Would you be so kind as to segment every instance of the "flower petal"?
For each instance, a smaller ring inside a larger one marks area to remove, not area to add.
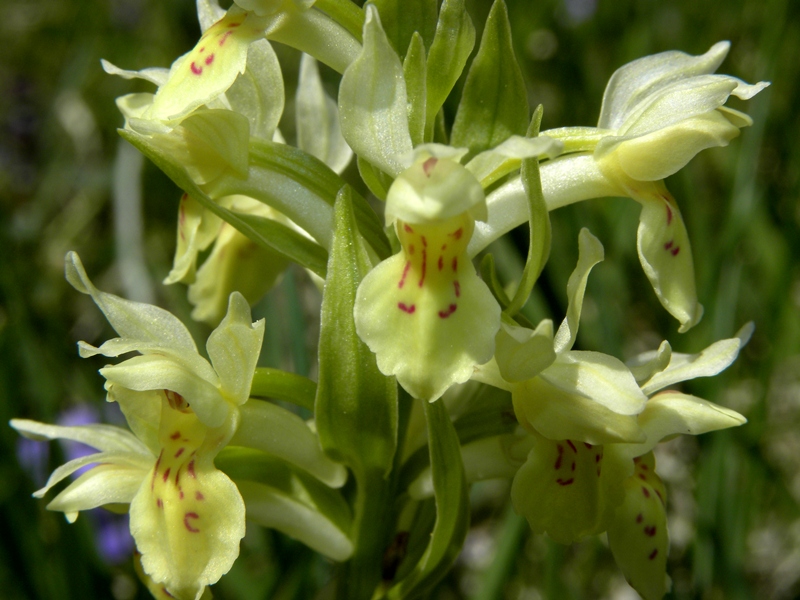
[[[37,498],[43,498],[52,487],[85,466],[95,464],[99,466],[108,465],[115,465],[126,469],[141,469],[141,480],[151,468],[154,461],[154,456],[146,456],[139,454],[127,452],[100,452],[76,458],[56,468],[50,476],[44,487],[34,492],[33,496]]]
[[[513,135],[496,147],[480,153],[468,162],[466,167],[480,181],[482,186],[486,188],[501,177],[519,168],[522,159],[531,157],[544,156],[552,159],[563,150],[563,143],[544,135],[533,138],[529,138]]]
[[[616,562],[633,588],[646,600],[660,600],[669,589],[671,584],[666,574],[666,565],[669,543],[665,505],[666,498],[664,485],[654,471],[655,461],[651,454],[637,461],[635,474],[624,482],[625,498],[608,530],[608,541]]]
[[[641,58],[626,64],[615,72],[609,80],[604,94],[598,128],[619,129],[642,100],[655,93],[661,88],[679,80],[714,72],[725,58],[730,47],[730,42],[718,42],[706,54],[699,56],[693,56],[677,51],[669,51]]]
[[[110,382],[136,391],[159,390],[169,390],[181,395],[207,426],[216,427],[221,425],[229,414],[232,407],[223,397],[219,389],[207,380],[184,366],[164,356],[151,355],[135,357],[117,365],[110,366],[100,369],[100,373]]]
[[[661,371],[654,374],[642,387],[643,392],[648,395],[675,383],[692,379],[716,375],[732,364],[736,359],[742,347],[747,344],[754,330],[753,322],[749,322],[742,327],[733,338],[721,340],[716,342],[697,354],[672,353],[668,366]]]
[[[196,200],[184,193],[180,201],[178,216],[178,228],[176,249],[172,269],[162,283],[167,284],[172,284],[180,281],[189,282],[194,280],[197,256],[199,252],[205,250],[213,241],[219,232],[222,222],[220,218],[206,209]]]
[[[555,336],[554,343],[555,352],[559,353],[570,350],[573,345],[577,335],[584,296],[588,277],[593,267],[604,259],[604,248],[598,239],[586,228],[582,228],[579,234],[579,257],[578,262],[568,281],[567,288],[568,304],[567,313]]]
[[[125,504],[130,503],[141,486],[147,472],[139,466],[129,466],[117,464],[106,464],[95,467],[83,474],[55,497],[47,506],[49,510],[65,512],[68,517],[80,511],[96,508],[104,505],[120,503]]]
[[[700,398],[677,392],[666,391],[658,394],[649,400],[646,408],[639,417],[639,424],[647,436],[646,442],[641,444],[627,444],[622,447],[622,453],[633,458],[649,452],[657,443],[680,434],[697,435],[712,431],[739,426],[746,423],[747,419],[737,412],[715,404]]]
[[[109,74],[119,76],[127,80],[136,79],[142,79],[150,82],[158,86],[162,85],[167,81],[169,73],[169,69],[156,67],[143,69],[138,71],[126,70],[120,68],[114,65],[105,59],[101,59],[101,64],[104,71]]]
[[[693,262],[688,234],[678,207],[667,191],[662,182],[653,183],[654,190],[644,195],[635,191],[633,197],[641,203],[642,207],[637,235],[637,247],[641,264],[662,306],[680,322],[679,332],[685,332],[699,322],[703,313],[703,308],[697,300]]]
[[[509,382],[518,382],[533,378],[555,361],[556,355],[553,349],[553,324],[551,320],[547,319],[540,322],[536,329],[532,330],[522,327],[502,323],[496,338],[496,345],[495,358],[503,379]]]
[[[613,517],[613,510],[623,501],[622,484],[632,470],[633,462],[617,457],[613,446],[593,446],[568,440],[552,441],[536,436],[535,445],[531,450],[525,463],[516,474],[512,485],[511,496],[515,511],[526,517],[532,530],[538,533],[547,533],[554,541],[567,544],[577,541],[586,536],[604,531]]]
[[[146,446],[130,432],[122,428],[110,425],[96,424],[77,426],[66,426],[52,425],[24,419],[12,419],[9,424],[20,433],[28,438],[42,440],[64,439],[83,443],[104,452],[136,453],[145,456],[151,455]]]
[[[230,295],[227,314],[218,327],[210,334],[207,344],[207,350],[215,370],[219,377],[222,390],[228,401],[236,405],[242,404],[248,399],[253,376],[260,352],[264,334],[265,323],[263,319],[253,324],[249,305],[240,293],[234,292]]]
[[[163,390],[135,391],[107,381],[105,385],[107,392],[107,400],[118,404],[131,430],[139,440],[145,444],[153,456],[157,456],[161,447],[158,437],[158,432],[163,394]]]

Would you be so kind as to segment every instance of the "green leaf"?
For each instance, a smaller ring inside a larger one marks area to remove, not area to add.
[[[427,60],[426,111],[426,141],[434,140],[434,128],[437,116],[446,99],[461,75],[475,42],[475,29],[465,7],[465,0],[444,0],[441,7],[435,35]]]
[[[512,135],[525,135],[529,121],[527,93],[523,77],[513,51],[511,32],[507,9],[503,0],[495,0],[486,23],[479,50],[470,68],[465,84],[461,102],[458,109],[452,131],[451,144],[457,147],[468,147],[473,154],[498,145]]]
[[[404,52],[408,49],[413,35],[419,33],[426,46],[429,48],[434,38],[438,0],[373,0],[373,4],[378,8],[382,24],[388,38],[397,53],[402,57]]]
[[[313,411],[317,386],[315,382],[303,376],[273,368],[257,367],[251,385],[250,396],[258,398],[270,398],[292,403],[307,409]]]
[[[429,448],[437,515],[435,524],[425,552],[410,574],[392,587],[386,596],[391,599],[418,597],[430,590],[449,570],[462,547],[469,524],[469,505],[467,484],[461,457],[459,440],[444,403],[440,402],[424,403],[428,429]]]
[[[521,169],[521,177],[528,201],[529,211],[529,247],[526,262],[518,289],[505,311],[509,316],[514,317],[527,301],[533,288],[547,261],[549,255],[551,242],[551,227],[549,214],[542,189],[538,157],[523,159]],[[542,119],[543,108],[540,104],[535,111],[528,132],[528,137],[537,137]]]
[[[316,424],[322,446],[333,459],[346,464],[358,474],[378,470],[386,474],[391,468],[397,442],[398,398],[395,380],[379,372],[374,355],[357,335],[353,314],[357,287],[371,266],[365,249],[357,233],[349,188],[343,188],[336,201],[334,238],[328,265],[328,276],[323,293],[319,350],[319,380],[315,405]]]
[[[213,200],[190,178],[186,172],[156,146],[149,144],[147,138],[127,130],[120,130],[120,135],[136,147],[169,177],[179,187],[209,210],[235,227],[254,242],[316,273],[321,277],[325,277],[325,250],[303,236],[281,224],[264,218],[240,214],[222,207]]]
[[[408,117],[410,133],[413,145],[416,146],[424,142],[426,115],[426,60],[424,43],[419,33],[415,32],[411,40],[403,65],[408,102]]]
[[[322,11],[332,18],[349,32],[360,44],[362,41],[362,32],[364,21],[364,13],[358,6],[349,0],[316,0],[313,7]]]

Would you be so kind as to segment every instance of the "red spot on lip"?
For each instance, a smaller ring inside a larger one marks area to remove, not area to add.
[[[560,478],[555,481],[559,484],[559,485],[564,486],[570,485],[574,483],[574,478],[564,479]]]
[[[681,248],[677,247],[671,250],[671,254],[674,256],[677,256],[680,251],[680,249]]]
[[[455,312],[457,308],[457,304],[450,304],[447,310],[445,311],[440,311],[438,312],[438,316],[443,319],[447,318]]]
[[[430,177],[432,171],[435,166],[438,162],[438,159],[434,157],[429,157],[422,165],[423,171],[427,177]]]
[[[455,294],[457,298],[460,297],[460,284],[458,281],[454,281],[454,284]]]
[[[177,440],[181,435],[180,431],[175,431],[170,437],[170,439],[175,440]]]
[[[573,462],[571,464],[571,471],[573,471],[574,472],[576,468],[576,464],[577,463]]]
[[[175,475],[175,484],[177,485],[179,484],[180,476],[180,467],[179,467]],[[182,496],[182,491],[181,494]]]
[[[675,241],[671,240],[670,241],[664,244],[665,251],[666,250],[668,250],[673,247]]]
[[[200,491],[196,491],[195,494],[195,496],[196,500],[200,501],[204,500],[204,496]]]
[[[241,24],[241,22],[234,22],[229,25],[230,28],[234,28],[240,26]]]
[[[443,256],[440,256],[438,260],[438,270],[440,271],[442,270],[444,265],[443,260]]]
[[[410,244],[409,247],[409,254],[412,255],[415,253],[415,246],[412,244]]]
[[[452,263],[452,268],[453,272],[456,272],[458,267],[458,261],[457,257],[454,257]]]
[[[232,31],[226,31],[220,39],[218,44],[220,47],[223,46],[227,39],[232,33]]]
[[[558,455],[556,461],[554,465],[554,469],[556,470],[560,469],[561,463],[562,463],[563,453],[563,446],[559,445],[557,445]]]
[[[654,549],[650,554],[648,557],[649,560],[652,560],[656,557],[658,553],[658,549]]]
[[[409,314],[413,314],[415,312],[416,308],[415,304],[407,305],[401,302],[397,304],[400,310]]]
[[[151,492],[154,488],[154,484],[157,473],[160,464],[161,458],[162,460],[164,450],[162,449],[154,467],[153,475],[151,479],[151,484],[150,486]]]
[[[408,273],[410,266],[410,261],[407,261],[405,265],[401,279],[398,283],[398,288],[402,289],[404,285],[406,277]]]
[[[192,478],[196,478],[196,475],[194,465],[194,460],[192,460],[188,463],[187,468],[187,470],[189,474]]]
[[[193,61],[192,60],[190,67],[193,74],[197,75],[201,75],[203,71],[202,67],[197,66],[195,62]]]
[[[427,261],[427,253],[426,248],[427,244],[424,236],[422,239],[423,247],[422,254],[421,275],[418,283],[418,287],[423,287],[426,275]]]
[[[176,453],[173,457],[178,458],[185,450],[184,446],[183,448],[182,446]]]
[[[566,440],[566,442],[572,450],[573,452],[577,453],[577,449],[571,440]]]
[[[651,496],[649,491],[646,487],[642,486],[642,491],[645,498],[650,498]]]
[[[591,450],[593,448],[592,444],[586,443],[584,441],[584,445],[587,449]]]
[[[163,500],[160,498],[157,499],[157,504],[158,508],[163,508]]]
[[[642,522],[643,518],[643,517],[642,513],[639,513],[636,518],[636,522],[637,524]]]
[[[204,62],[205,62],[206,65],[210,65],[213,62],[214,58],[214,54],[212,53],[206,57]]]
[[[642,473],[641,472],[638,476],[640,479],[646,481],[647,479],[646,475]]]
[[[668,202],[664,205],[666,206],[667,218],[667,223],[668,227],[670,225],[673,218],[673,213],[671,208]]]
[[[404,223],[404,231],[408,233],[413,233],[413,229],[406,223]]]
[[[197,528],[193,527],[189,520],[199,519],[199,515],[194,512],[189,512],[185,514],[183,522],[186,529],[193,533],[201,531]]]
[[[168,480],[171,469],[171,468],[168,467],[165,471],[162,477],[162,479],[165,483]]]
[[[458,240],[462,237],[463,233],[463,228],[460,228],[450,234],[450,235],[456,239],[457,240]]]
[[[655,536],[656,532],[656,526],[652,526],[644,527],[644,533],[649,537],[651,537]]]

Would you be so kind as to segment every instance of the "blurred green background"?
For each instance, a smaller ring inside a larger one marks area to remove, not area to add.
[[[728,148],[705,151],[667,183],[683,210],[694,249],[700,298],[707,311],[703,321],[688,334],[677,335],[675,324],[658,304],[638,264],[634,243],[639,206],[629,200],[609,199],[580,204],[553,212],[553,248],[550,262],[528,310],[530,316],[563,318],[566,280],[577,259],[577,230],[587,225],[606,246],[606,261],[592,272],[578,346],[627,358],[668,338],[677,351],[696,352],[753,319],[757,332],[737,363],[721,376],[688,384],[686,390],[744,413],[750,422],[738,430],[663,444],[658,453],[659,469],[668,486],[672,547],[669,565],[675,598],[800,598],[800,342],[800,149],[792,145],[799,134],[800,5],[790,0],[508,0],[518,58],[528,81],[531,104],[545,105],[544,128],[595,124],[605,83],[616,68],[640,56],[674,48],[698,55],[723,38],[734,44],[721,70],[752,82],[769,79],[773,85],[750,102],[730,104],[749,113],[756,123]],[[178,191],[165,177],[122,144],[114,130],[122,123],[113,98],[149,86],[108,76],[99,68],[101,56],[126,69],[168,65],[191,46],[200,34],[191,0],[2,0],[0,18],[0,423],[17,416],[52,422],[88,411],[112,423],[116,417],[105,405],[98,360],[79,360],[75,341],[99,342],[110,334],[98,310],[63,281],[63,255],[76,249],[99,287],[133,298],[156,302],[189,321],[184,288],[159,284],[172,264]],[[103,516],[83,516],[72,526],[29,496],[70,448],[21,446],[14,431],[2,424],[0,432],[0,596],[7,599],[146,598],[133,573],[124,538],[114,544]],[[601,541],[593,539],[566,549],[528,533],[526,525],[507,508],[507,483],[488,483],[473,488],[473,526],[456,569],[434,592],[436,598],[634,599]],[[330,577],[330,566],[298,543],[255,527],[245,538],[241,560],[214,590],[219,599],[312,598]],[[263,364],[312,374],[317,293],[300,270],[291,272],[253,311],[268,320]],[[492,248],[506,281],[521,272],[520,247],[527,247],[524,230]],[[287,74],[287,131],[290,138],[295,52],[280,50]],[[469,5],[479,31],[490,2],[474,0]],[[197,339],[205,339],[205,326],[193,325]]]

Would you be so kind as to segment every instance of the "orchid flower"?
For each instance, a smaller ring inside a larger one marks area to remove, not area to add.
[[[697,153],[706,148],[726,145],[753,121],[746,115],[723,105],[731,95],[748,100],[767,87],[766,81],[751,86],[731,76],[714,74],[728,52],[729,42],[719,42],[704,55],[692,56],[676,51],[662,53],[633,61],[614,72],[607,86],[597,127],[576,127],[548,130],[545,134],[563,141],[566,154],[541,166],[542,187],[549,210],[585,199],[607,196],[629,196],[642,205],[637,245],[640,261],[662,305],[679,321],[682,333],[696,324],[702,316],[702,306],[697,302],[691,247],[678,205],[666,189],[663,180],[685,166]],[[497,190],[487,198],[489,221],[477,230],[469,251],[473,255],[498,236],[527,219],[522,182],[515,180]]]
[[[469,380],[475,365],[486,363],[494,354],[494,338],[500,324],[500,308],[486,285],[479,279],[466,251],[476,220],[486,219],[484,187],[520,165],[521,158],[558,153],[561,144],[549,138],[511,138],[495,149],[480,154],[464,165],[459,164],[468,151],[438,144],[419,144],[415,149],[411,136],[403,65],[387,40],[374,5],[366,8],[363,51],[343,74],[339,97],[342,133],[359,157],[394,179],[386,195],[385,223],[395,227],[402,250],[377,266],[366,276],[359,287],[355,307],[355,318],[358,335],[376,355],[379,369],[386,375],[393,375],[412,396],[432,401],[438,399],[449,386]]]
[[[194,306],[192,318],[214,325],[218,324],[224,314],[228,296],[236,289],[253,305],[274,285],[288,265],[288,261],[278,254],[255,243],[207,209],[189,195],[183,194],[179,207],[177,242],[173,268],[163,282],[167,284],[179,282],[189,283],[189,300]],[[297,144],[300,149],[318,158],[339,175],[352,159],[352,151],[341,136],[336,102],[324,91],[316,61],[305,53],[302,57],[296,99]],[[259,216],[277,221],[303,234],[308,235],[284,215],[265,204],[245,196],[237,195],[220,198],[217,203],[237,213]],[[200,268],[196,271],[197,255],[213,244],[213,248]],[[274,130],[276,139],[283,139],[278,130]]]
[[[150,305],[128,301],[97,289],[89,280],[76,253],[67,254],[66,278],[78,291],[90,295],[120,336],[96,347],[80,341],[80,356],[117,356],[136,351],[139,355],[99,370],[106,380],[107,399],[118,403],[131,430],[107,425],[61,426],[14,419],[10,424],[24,435],[35,438],[75,440],[96,448],[100,452],[72,460],[57,469],[35,496],[43,497],[51,488],[84,466],[95,465],[64,489],[48,504],[48,509],[62,511],[72,523],[81,510],[116,504],[130,504],[130,528],[141,557],[142,569],[154,586],[177,598],[196,599],[230,569],[239,552],[239,542],[245,531],[245,500],[233,480],[214,466],[215,457],[229,444],[252,448],[292,462],[330,486],[341,486],[347,476],[343,468],[324,457],[315,435],[298,417],[274,405],[256,401],[247,402],[264,331],[264,320],[252,324],[249,306],[240,293],[231,294],[227,315],[210,336],[206,347],[211,362],[200,356],[188,330],[170,313]],[[333,533],[314,528],[315,541],[297,525],[298,509],[312,524],[321,521],[290,502],[277,490],[243,478],[255,519],[297,534],[325,553],[341,559],[352,549],[343,533]],[[263,515],[264,506],[272,506],[272,515]]]

